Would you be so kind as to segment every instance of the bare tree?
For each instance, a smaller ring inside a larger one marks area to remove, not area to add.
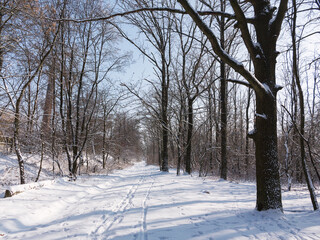
[[[297,37],[296,33],[297,27],[297,17],[298,9],[296,0],[292,0],[292,6],[291,25],[292,53],[292,60],[293,82],[294,80],[298,91],[300,123],[298,131],[299,131],[300,155],[301,163],[310,194],[314,210],[320,209],[317,200],[315,191],[309,170],[306,159],[305,144],[304,135],[305,137],[305,108],[304,95],[301,82],[299,70],[299,63],[298,58],[299,50],[299,46],[297,43]],[[292,123],[296,125],[296,122]]]
[[[121,31],[123,36],[128,40],[153,64],[156,75],[160,82],[160,90],[159,90],[161,102],[159,116],[161,127],[161,160],[160,169],[165,172],[169,171],[168,147],[169,141],[169,125],[168,112],[170,76],[169,69],[171,62],[171,30],[173,23],[169,13],[165,12],[159,12],[141,11],[134,15],[127,17],[141,32],[155,50],[157,55],[152,53],[150,54],[142,47],[141,47]],[[135,1],[123,1],[126,7],[137,8],[137,7],[148,8],[156,3],[155,1],[143,1],[137,0]],[[167,2],[163,3],[167,5]]]
[[[40,49],[34,53],[36,54],[31,54],[30,49],[28,49],[30,43],[34,42],[34,39],[27,39],[25,35],[24,41],[19,42],[17,47],[21,49],[21,53],[24,53],[19,60],[26,62],[25,69],[26,74],[22,78],[22,80],[15,91],[14,97],[11,92],[7,91],[7,95],[11,102],[15,113],[14,123],[14,127],[13,144],[18,161],[19,165],[20,175],[20,183],[25,184],[24,164],[24,160],[21,151],[20,140],[19,142],[20,134],[21,108],[22,103],[25,93],[32,82],[40,72],[45,61],[48,56],[52,50],[59,31],[60,24],[56,27],[49,28],[51,23],[46,23],[43,19],[35,20],[36,19],[31,17],[38,14],[44,15],[43,9],[38,5],[34,12],[32,6],[27,4],[24,10],[28,12],[28,15],[21,14],[20,17],[30,24],[28,28],[25,28],[25,31],[31,31],[44,30],[44,28],[48,28],[52,29],[48,32],[42,32],[43,35],[49,34],[51,36],[47,39],[41,38],[41,34],[38,42],[34,45],[34,49]],[[19,26],[19,34],[24,34],[23,26]],[[3,81],[6,90],[8,88],[6,82],[11,80],[8,79]]]
[[[278,209],[282,209],[281,192],[279,173],[279,166],[277,154],[277,114],[276,97],[277,93],[281,88],[276,84],[275,69],[277,55],[276,44],[281,30],[281,26],[287,9],[287,0],[282,0],[278,8],[272,7],[270,1],[256,1],[248,3],[253,7],[255,16],[252,22],[246,16],[240,4],[235,0],[231,0],[230,3],[237,21],[237,25],[240,29],[243,41],[249,53],[254,65],[255,71],[255,76],[244,68],[243,64],[237,61],[225,52],[219,43],[216,36],[190,4],[187,0],[177,0],[183,7],[200,29],[208,38],[211,44],[213,51],[227,64],[247,80],[254,90],[256,94],[256,105],[257,109],[255,130],[251,132],[251,136],[254,140],[256,145],[256,169],[257,191],[257,199],[256,206],[257,210]],[[255,43],[252,36],[250,34],[248,24],[253,23],[257,42]]]

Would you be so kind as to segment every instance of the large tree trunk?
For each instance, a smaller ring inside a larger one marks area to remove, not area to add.
[[[254,137],[256,148],[255,154],[256,156],[256,173],[257,195],[256,207],[258,211],[270,209],[282,209],[281,196],[281,190],[279,172],[279,168],[277,152],[277,123],[276,98],[266,94],[265,95],[256,97],[257,116],[256,117],[256,128]]]
[[[282,209],[281,194],[281,189],[279,171],[277,139],[277,103],[276,96],[279,89],[276,83],[275,73],[276,55],[275,44],[273,44],[265,30],[265,26],[263,24],[260,26],[256,26],[258,36],[258,40],[261,44],[264,53],[263,60],[259,58],[255,58],[253,62],[255,67],[255,75],[262,84],[264,85],[265,91],[261,92],[256,92],[256,128],[253,137],[256,147],[255,155],[256,161],[257,200],[256,205],[257,210],[278,209]]]
[[[273,35],[275,31],[270,24],[273,15],[267,14],[272,11],[269,1],[259,1],[255,6],[255,16],[257,20],[255,24],[257,39],[260,48],[258,54],[252,59],[255,70],[255,76],[264,87],[264,91],[255,91],[256,95],[256,130],[254,139],[256,146],[256,170],[257,192],[257,199],[256,206],[257,210],[280,209],[282,210],[281,191],[278,156],[277,139],[277,99],[276,101],[277,92],[281,89],[276,84],[275,70],[276,62],[276,58],[278,54],[276,47],[277,36]],[[275,28],[282,26],[276,24]]]
[[[281,194],[281,189],[279,171],[277,139],[277,102],[276,97],[278,89],[275,83],[275,46],[269,45],[270,52],[266,54],[265,64],[262,64],[259,59],[254,61],[255,67],[255,74],[264,86],[266,90],[265,92],[256,92],[256,127],[253,136],[256,147],[255,155],[256,159],[256,171],[257,193],[257,199],[256,206],[257,210],[278,209],[282,209]]]

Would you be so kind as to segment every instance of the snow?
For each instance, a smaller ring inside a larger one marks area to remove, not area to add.
[[[259,117],[263,119],[267,120],[267,118],[266,114],[263,113],[263,114],[256,113],[256,115],[255,113],[256,117]]]
[[[263,84],[263,85],[267,94],[269,94],[269,95],[274,97],[273,93],[270,88],[268,84],[264,83]]]
[[[257,131],[256,130],[255,128],[251,130],[248,132],[249,137],[250,136],[251,136],[255,135]]]
[[[275,87],[276,90],[279,91],[283,88],[283,86],[276,84]]]
[[[185,175],[176,176],[174,169],[168,173],[161,173],[156,166],[148,166],[143,162],[137,162],[132,166],[123,170],[118,170],[109,175],[80,176],[75,182],[71,182],[66,178],[58,178],[49,184],[45,184],[40,188],[30,189],[26,188],[24,192],[9,198],[0,199],[0,239],[91,239],[144,240],[171,239],[178,240],[255,239],[320,239],[320,213],[312,211],[312,206],[306,189],[298,188],[290,192],[283,192],[284,214],[277,210],[262,212],[255,211],[255,185],[251,183],[238,183]]]

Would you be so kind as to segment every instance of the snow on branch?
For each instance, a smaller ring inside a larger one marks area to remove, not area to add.
[[[239,84],[247,87],[252,88],[252,85],[249,83],[245,81],[234,79],[227,79],[226,81],[233,83]]]
[[[255,113],[255,116],[261,118],[265,120],[267,120],[267,118],[266,114],[262,113],[264,114]]]

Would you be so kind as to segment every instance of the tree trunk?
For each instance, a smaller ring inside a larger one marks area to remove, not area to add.
[[[180,175],[181,164],[182,160],[182,151],[181,147],[183,143],[183,129],[184,131],[183,124],[184,126],[183,120],[184,116],[183,115],[183,105],[184,105],[182,100],[181,99],[181,104],[179,114],[179,124],[177,140],[177,155],[178,153],[177,160],[177,175]]]
[[[276,23],[271,21],[273,15],[265,14],[273,11],[269,1],[259,1],[255,6],[255,17],[257,20],[255,24],[257,39],[260,49],[256,56],[252,56],[255,72],[255,76],[264,87],[264,91],[255,91],[256,95],[256,129],[254,138],[256,147],[255,155],[256,159],[256,168],[257,196],[256,207],[258,211],[272,209],[282,209],[281,191],[278,156],[277,135],[277,99],[276,101],[277,92],[281,89],[276,84],[276,77],[275,70],[277,53],[276,48],[276,43],[278,35],[275,35],[277,31],[276,28],[281,28],[281,21],[277,22],[277,25],[270,26]],[[286,5],[285,1],[281,7],[284,11]]]
[[[161,171],[167,172],[169,171],[168,162],[168,134],[167,123],[167,119],[166,115],[165,118],[163,115],[162,132],[162,141],[161,158],[162,162]],[[162,114],[165,115],[167,114]]]
[[[251,97],[251,90],[252,89],[248,88],[248,95],[246,109],[246,131],[245,148],[245,162],[246,176],[246,180],[250,179],[249,178],[249,136],[248,138],[249,130],[249,112]]]
[[[225,65],[224,61],[220,60],[220,90],[221,112],[221,132],[220,130],[221,136],[221,158],[220,163],[221,161],[220,172],[220,178],[224,179],[225,181],[227,178],[227,87]],[[224,42],[225,18],[222,16],[220,20],[220,44],[222,49],[224,49],[225,44]],[[221,8],[222,13],[225,9],[225,5],[224,1],[220,0]]]
[[[267,36],[263,36],[266,38],[262,41],[265,54],[265,61],[264,63],[258,58],[253,61],[255,66],[255,75],[265,87],[265,92],[256,92],[256,129],[253,134],[256,147],[255,154],[256,162],[257,201],[256,206],[257,210],[280,209],[282,210],[281,191],[278,157],[277,136],[277,102],[276,97],[278,89],[275,83],[275,74],[276,56],[275,45],[269,44]]]
[[[296,29],[297,11],[296,0],[292,0],[293,4],[293,17],[292,19],[293,23],[291,35],[292,36],[293,50],[293,73],[298,89],[299,100],[300,112],[300,139],[299,137],[300,143],[300,154],[302,166],[305,177],[310,195],[310,196],[314,210],[318,210],[319,208],[315,191],[310,172],[307,165],[306,158],[304,141],[305,127],[305,120],[304,99],[303,90],[302,90],[300,78],[298,70],[298,62],[297,53],[298,51],[296,41]]]
[[[20,176],[20,184],[25,184],[25,180],[24,163],[21,152],[20,148],[19,139],[20,119],[20,106],[21,98],[18,99],[16,106],[15,118],[14,123],[14,132],[13,143],[16,154],[18,160]],[[23,95],[22,93],[21,95]]]
[[[161,114],[162,140],[161,159],[162,163],[161,167],[161,171],[167,172],[169,171],[168,162],[168,118],[167,114],[168,102],[168,83],[166,75],[165,59],[164,52],[162,52],[162,79],[161,88],[162,92],[161,107]]]
[[[55,120],[56,114],[55,110],[56,106],[56,101],[55,97],[56,93],[55,86],[55,80],[53,83],[53,92],[52,105],[53,110],[52,114],[51,123],[52,128],[51,131],[51,145],[52,163],[52,168],[53,174],[54,176],[55,168],[55,157],[56,147],[55,149],[56,143],[56,131]],[[61,173],[60,163],[59,165],[57,161],[57,163],[60,171]]]
[[[178,147],[177,146],[178,150],[177,148],[178,153],[177,160],[177,176],[181,175],[180,174],[181,168],[181,147],[179,145],[181,143],[178,143]]]
[[[43,160],[44,156],[44,143],[42,133],[41,136],[41,155],[40,164],[37,176],[35,182],[39,182],[37,181],[39,180],[42,169]]]
[[[276,98],[273,98],[266,94],[262,96],[257,96],[256,101],[257,112],[256,121],[256,130],[254,138],[256,147],[255,156],[256,154],[256,171],[257,193],[257,198],[256,207],[258,211],[270,209],[282,209],[281,196],[281,190],[279,172],[279,168],[277,152],[277,117],[276,104],[277,106]]]
[[[50,71],[48,79],[47,88],[46,92],[45,103],[43,107],[43,112],[44,110],[43,116],[41,129],[44,136],[49,136],[50,128],[50,117],[52,113],[53,105],[53,100],[54,96],[53,94],[54,90],[55,72],[55,59],[54,56],[50,67]]]
[[[157,139],[158,141],[157,140],[158,145],[157,143],[158,151],[158,160],[160,171],[162,171],[162,143],[160,135]]]
[[[191,174],[192,170],[191,166],[191,162],[192,144],[193,124],[193,99],[188,98],[188,115],[187,134],[187,142],[185,159],[186,171],[189,174]]]
[[[102,166],[104,170],[106,167],[106,106],[104,106],[103,111],[104,111],[103,118],[103,135],[102,152]]]
[[[209,150],[209,160],[210,172],[213,176],[213,164],[214,154],[213,149],[214,145],[213,140],[213,115],[212,110],[213,106],[212,101],[212,93],[211,95],[212,87],[208,88],[208,111],[209,117],[208,115],[209,121],[209,132],[208,130],[209,138],[209,146],[208,144]]]

